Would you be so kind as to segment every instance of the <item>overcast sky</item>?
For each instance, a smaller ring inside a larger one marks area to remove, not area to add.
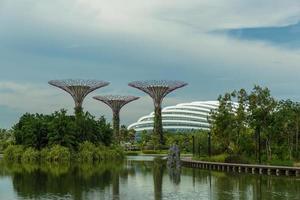
[[[108,107],[92,99],[93,95],[109,94],[132,95],[140,95],[141,99],[125,107],[121,114],[121,122],[127,125],[153,110],[151,99],[135,89],[127,86],[129,81],[147,79],[176,79],[188,82],[188,87],[180,89],[167,97],[164,106],[185,102],[201,100],[215,100],[219,94],[243,87],[249,89],[255,84],[269,87],[276,98],[300,101],[300,0],[149,0],[12,0],[0,0],[0,127],[7,128],[14,124],[24,112],[50,113],[65,107],[72,113],[74,107],[73,100],[66,93],[47,84],[48,80],[70,78],[97,79],[112,82],[109,86],[98,90],[87,97],[83,107],[97,116],[105,115],[110,120],[111,113]]]

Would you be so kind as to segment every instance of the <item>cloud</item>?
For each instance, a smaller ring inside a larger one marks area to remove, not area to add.
[[[223,29],[242,29],[246,27],[270,27],[286,26],[297,22],[300,17],[300,5],[298,0],[281,1],[277,0],[250,1],[236,0],[191,0],[187,1],[177,0],[154,1],[132,0],[127,1],[115,0],[54,0],[42,1],[26,0],[22,1],[12,0],[1,0],[0,5],[0,23],[4,28],[0,30],[0,68],[4,73],[0,73],[0,105],[23,112],[43,112],[48,113],[63,107],[73,111],[73,100],[63,92],[46,85],[48,79],[75,78],[103,79],[112,82],[111,87],[98,90],[102,94],[111,93],[141,95],[142,99],[126,106],[122,113],[125,124],[153,110],[151,99],[126,86],[129,81],[143,79],[180,79],[189,82],[189,87],[183,89],[170,96],[165,103],[173,104],[186,101],[215,99],[220,93],[243,87],[249,88],[255,83],[269,86],[277,97],[287,97],[300,98],[298,87],[299,83],[298,79],[300,58],[300,50],[284,48],[264,41],[246,41],[224,35],[212,34],[213,31]],[[88,97],[84,107],[97,115],[105,114],[109,118],[111,114],[109,109]]]

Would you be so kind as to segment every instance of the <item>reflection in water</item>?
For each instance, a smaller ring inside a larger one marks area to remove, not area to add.
[[[155,200],[161,200],[162,198],[162,190],[163,178],[164,168],[165,170],[164,162],[163,160],[159,158],[155,158],[153,161],[153,172],[154,190],[154,194]]]
[[[259,176],[257,175],[227,173],[203,170],[182,168],[180,177],[170,178],[170,171],[166,170],[166,162],[156,158],[154,161],[127,161],[119,163],[92,165],[15,165],[0,163],[0,199],[73,199],[77,200],[86,199],[142,200],[179,199],[198,199],[228,200],[237,199],[254,200],[258,199],[275,200],[283,199],[296,200],[300,200],[300,179],[293,177]]]
[[[119,172],[115,171],[117,172],[113,174],[112,181],[112,188],[113,196],[113,200],[117,200],[121,199],[119,197],[119,189],[120,191],[119,186]]]

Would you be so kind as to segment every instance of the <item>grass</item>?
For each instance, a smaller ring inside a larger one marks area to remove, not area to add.
[[[210,157],[206,156],[200,157],[193,157],[194,160],[204,161],[213,162],[225,162],[225,158],[226,159],[228,155],[226,154],[222,154],[218,155],[214,155]]]
[[[294,161],[290,160],[273,160],[269,161],[267,161],[264,163],[268,165],[283,166],[294,166]]]
[[[141,151],[125,151],[125,155],[130,156],[146,155],[168,155],[168,150],[143,150]],[[192,156],[192,154],[190,153],[182,153],[181,155],[182,157],[187,156]]]

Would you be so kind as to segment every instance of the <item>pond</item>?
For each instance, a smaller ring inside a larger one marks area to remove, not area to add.
[[[287,199],[300,200],[300,179],[296,177],[284,177],[252,175],[248,174],[228,173],[196,169],[182,168],[181,174],[174,173],[170,173],[166,167],[166,163],[163,159],[150,157],[129,157],[123,162],[92,165],[87,164],[75,165],[10,165],[0,161],[0,200],[49,199],[72,199],[76,200],[93,199],[135,200],[186,199],[190,200],[197,199],[229,200],[236,199],[265,199],[276,200]]]

